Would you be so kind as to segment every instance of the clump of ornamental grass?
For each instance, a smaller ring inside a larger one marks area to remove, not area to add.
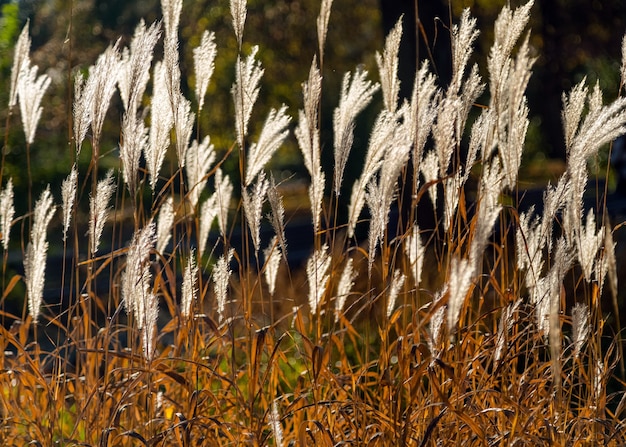
[[[587,162],[626,129],[626,97],[605,104],[599,87],[581,82],[563,96],[562,119],[568,156],[566,172],[543,194],[543,201],[522,212],[505,198],[516,196],[530,114],[525,93],[534,64],[527,27],[533,0],[514,10],[505,5],[495,24],[494,41],[486,63],[487,80],[469,62],[479,31],[468,9],[451,28],[453,77],[445,89],[426,62],[416,71],[410,98],[399,98],[398,55],[404,29],[398,21],[376,58],[379,78],[364,66],[345,74],[333,112],[322,109],[325,40],[333,1],[322,1],[317,24],[318,48],[302,86],[303,106],[297,113],[284,106],[267,111],[264,123],[251,121],[263,83],[262,48],[245,41],[246,1],[230,0],[232,24],[238,46],[232,83],[234,142],[224,148],[194,129],[215,112],[205,97],[221,47],[210,30],[204,30],[198,48],[189,48],[177,35],[183,0],[162,0],[163,20],[150,25],[140,22],[128,48],[116,42],[91,67],[74,77],[73,123],[75,155],[89,138],[92,152],[88,168],[73,163],[60,191],[44,190],[28,215],[15,217],[13,180],[0,174],[0,228],[2,244],[2,300],[24,289],[24,312],[18,316],[3,309],[0,342],[0,440],[7,445],[157,446],[286,445],[624,445],[626,399],[617,367],[621,359],[621,340],[610,332],[601,301],[618,290],[613,230],[604,204],[590,210],[583,200],[589,177]],[[28,26],[16,45],[8,109],[19,103],[26,151],[33,143],[49,78],[30,66]],[[306,171],[310,225],[291,230],[293,213],[282,200],[290,185],[277,183],[267,164],[290,137],[298,144]],[[102,173],[102,159],[115,156],[101,145],[107,110],[117,90],[123,102],[119,153],[118,168]],[[193,54],[196,84],[190,99],[181,86],[181,53]],[[291,237],[310,239],[310,254],[298,267],[289,246]],[[61,278],[45,278],[49,247],[63,253]],[[372,129],[356,129],[360,112],[380,104]],[[356,130],[370,133],[363,161],[352,150]],[[333,144],[322,145],[322,113],[332,113]],[[343,185],[347,163],[364,166],[354,185]],[[21,254],[25,274],[13,274],[7,263]],[[435,212],[436,227],[424,226],[418,217]],[[349,191],[347,215],[336,209],[345,190]],[[333,172],[324,172],[321,159],[332,151]],[[401,197],[406,197],[399,222],[393,216]],[[237,173],[225,170],[227,158],[236,158]],[[626,38],[621,75],[626,74]]]

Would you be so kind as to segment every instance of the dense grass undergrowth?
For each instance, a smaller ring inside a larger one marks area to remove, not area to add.
[[[452,28],[453,77],[449,86],[441,87],[425,62],[415,74],[412,97],[400,101],[397,69],[401,24],[393,28],[377,61],[379,83],[362,66],[346,74],[333,116],[333,147],[321,150],[320,131],[325,39],[333,1],[323,0],[317,23],[319,47],[302,88],[304,108],[296,113],[283,107],[270,110],[264,123],[250,122],[264,72],[256,56],[264,50],[245,43],[246,1],[231,0],[232,24],[240,48],[232,87],[235,140],[230,147],[213,147],[209,136],[197,134],[197,122],[217,113],[205,95],[219,49],[210,31],[203,34],[199,48],[189,49],[177,38],[181,1],[162,0],[163,21],[150,25],[140,23],[128,48],[113,43],[86,73],[74,75],[72,152],[92,151],[89,167],[70,166],[61,191],[39,190],[29,180],[28,212],[16,218],[12,180],[0,170],[0,229],[2,236],[2,321],[0,341],[0,439],[4,445],[122,446],[309,445],[500,445],[625,445],[619,337],[607,325],[606,303],[618,301],[614,233],[602,203],[593,210],[583,205],[590,161],[626,129],[626,98],[620,96],[605,106],[599,87],[580,83],[564,94],[562,119],[568,156],[566,169],[533,208],[520,210],[518,180],[528,120],[525,92],[534,60],[525,30],[533,2],[514,10],[505,6],[495,24],[495,41],[486,64],[487,80],[468,64],[478,32],[468,10]],[[6,134],[19,113],[24,131],[25,173],[37,162],[29,157],[50,78],[30,65],[28,24],[16,44]],[[294,134],[306,168],[309,224],[293,230],[283,202],[290,183],[277,181],[265,166],[290,134]],[[364,160],[351,153],[357,116],[378,96],[383,96]],[[102,131],[112,96],[119,94],[123,104],[118,148],[101,147]],[[179,51],[194,51],[195,91],[182,93]],[[306,262],[298,263],[289,252],[291,239],[310,241]],[[344,168],[354,163],[364,166],[354,185],[343,185]],[[8,299],[23,294],[24,312],[9,311]],[[323,172],[321,159],[332,154],[334,171]],[[23,274],[13,273],[10,260],[23,259]],[[240,170],[230,173],[221,168],[233,158]],[[48,244],[56,249],[54,265],[48,258]]]

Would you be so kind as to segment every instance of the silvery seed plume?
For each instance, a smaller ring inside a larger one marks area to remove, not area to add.
[[[445,304],[439,306],[431,316],[429,327],[429,334],[427,341],[430,351],[434,357],[438,357],[440,352],[440,347],[442,340],[443,330],[442,330],[447,308]],[[447,286],[444,285],[444,288],[434,296],[431,306],[436,306],[440,302],[447,291]]]
[[[314,58],[309,73],[308,81],[303,83],[302,87],[303,91],[304,109],[299,111],[299,117],[298,124],[294,132],[304,159],[305,166],[312,177],[321,169],[320,158],[320,153],[318,113],[321,96],[321,86],[322,78],[318,67],[316,58]]]
[[[200,46],[193,50],[195,81],[195,93],[198,104],[198,110],[201,111],[204,105],[205,97],[208,87],[211,78],[214,70],[214,62],[217,52],[217,46],[215,42],[215,33],[205,30],[202,36]]]
[[[388,35],[385,42],[385,48],[382,54],[376,52],[376,60],[380,74],[381,84],[385,108],[391,112],[395,112],[397,108],[400,83],[398,76],[398,56],[402,33],[402,16]]]
[[[145,126],[143,120],[134,113],[125,113],[122,122],[122,127],[121,131],[122,137],[122,141],[119,146],[120,154],[120,158],[122,162],[122,174],[124,182],[127,186],[130,193],[134,198],[137,189],[138,175],[141,154],[145,151],[148,143],[148,130]]]
[[[438,179],[439,159],[438,160],[437,150],[431,150],[425,155],[420,164],[420,171],[424,177],[426,183],[433,182]],[[428,189],[429,195],[434,209],[436,209],[437,203],[437,185],[433,184]]]
[[[171,237],[175,216],[173,201],[173,197],[169,196],[162,204],[158,215],[157,228],[156,248],[157,252],[163,254],[169,243]]]
[[[271,208],[271,215],[269,219],[271,223],[281,248],[283,257],[286,259],[287,253],[287,242],[285,236],[285,229],[284,216],[285,212],[282,198],[279,193],[273,175],[270,175],[270,186],[267,193],[268,200]]]
[[[90,197],[90,204],[89,235],[91,254],[94,255],[98,250],[100,240],[109,211],[109,202],[115,189],[115,181],[113,175],[113,171],[109,170],[104,179],[100,180],[97,185],[96,191],[94,196]]]
[[[150,68],[154,52],[154,48],[161,34],[160,27],[160,23],[153,23],[147,30],[143,19],[136,28],[130,45],[130,49],[125,48],[122,54],[122,59],[118,81],[118,85],[126,113],[132,115],[136,114],[150,77]]]
[[[163,15],[165,27],[166,38],[171,39],[177,39],[180,18],[183,2],[182,0],[161,0],[161,7]]]
[[[18,79],[22,70],[26,67],[30,66],[30,60],[29,56],[31,41],[29,34],[29,19],[28,19],[21,32],[16,43],[14,51],[13,63],[11,71],[11,79],[9,101],[9,108],[11,109],[16,105],[18,92],[17,93]]]
[[[14,196],[12,179],[9,179],[4,189],[0,193],[0,236],[2,240],[2,243],[5,253],[8,249],[10,237],[10,231],[15,210],[14,207]]]
[[[226,256],[224,255],[220,256],[214,268],[213,272],[214,290],[216,298],[217,310],[220,324],[223,321],[226,301],[227,297],[229,280],[232,273],[229,266],[234,254],[234,249],[230,248]]]
[[[513,303],[506,306],[502,312],[498,326],[496,346],[494,356],[494,360],[498,365],[503,357],[504,350],[507,343],[508,336],[515,322],[515,314],[522,301],[519,299]]]
[[[526,271],[525,282],[528,289],[532,292],[541,276],[544,264],[543,250],[545,246],[546,241],[542,234],[542,218],[534,215],[534,204],[528,211],[520,214],[519,225],[516,231],[517,268],[521,271]]]
[[[325,175],[321,169],[312,177],[312,181],[309,187],[309,197],[312,216],[312,220],[314,229],[314,234],[318,234],[321,229],[321,220],[323,208],[323,202],[325,186]]]
[[[447,324],[449,332],[453,332],[459,320],[460,312],[463,306],[471,285],[474,272],[474,266],[468,260],[453,257],[450,264],[448,284],[449,296],[447,311]]]
[[[43,109],[40,105],[44,94],[51,82],[50,78],[45,74],[37,76],[38,66],[32,66],[24,65],[22,70],[18,76],[17,89],[21,115],[24,131],[27,143],[32,144],[34,140],[37,126]]]
[[[372,269],[375,258],[378,243],[383,241],[384,231],[387,223],[388,215],[387,210],[384,209],[383,198],[383,191],[378,183],[373,178],[367,186],[366,197],[366,202],[370,212],[370,217],[368,239],[368,277],[371,277]]]
[[[576,303],[572,310],[572,324],[573,354],[574,358],[578,358],[584,345],[588,338],[590,329],[589,322],[589,309],[587,305],[583,303]]]
[[[78,72],[75,78],[73,108],[73,130],[76,152],[76,156],[80,155],[82,144],[88,132],[91,121],[91,114],[93,106],[94,95],[93,90],[95,86],[94,83],[87,83],[82,73]]]
[[[217,195],[214,194],[206,200],[200,207],[200,220],[198,242],[199,251],[201,255],[204,253],[211,227],[220,210],[217,200]]]
[[[348,258],[343,270],[338,284],[335,301],[335,322],[339,322],[339,316],[343,311],[347,298],[350,294],[354,285],[354,281],[359,274],[354,269],[353,262],[353,258]]]
[[[70,173],[66,179],[62,182],[62,201],[63,223],[63,241],[66,241],[68,231],[71,219],[74,204],[76,197],[77,186],[78,180],[77,176],[78,174],[76,164],[74,164]]]
[[[260,227],[262,215],[262,208],[265,201],[267,192],[269,187],[269,181],[265,179],[265,174],[262,172],[259,176],[250,194],[246,187],[242,188],[242,200],[247,223],[249,228],[255,251],[258,252],[260,248]]]
[[[276,399],[272,403],[272,407],[269,416],[269,420],[272,431],[275,441],[276,447],[283,447],[283,434],[282,427],[280,423],[280,415],[278,411],[278,407]]]
[[[393,312],[397,298],[403,286],[406,279],[406,275],[402,274],[400,270],[396,269],[394,272],[392,280],[389,289],[388,295],[387,310],[386,309],[387,318],[390,318]]]
[[[458,171],[455,175],[445,178],[444,183],[444,219],[443,217],[444,230],[447,232],[452,225],[457,212],[461,191],[462,190],[461,177]]]
[[[334,148],[334,160],[335,164],[333,185],[334,185],[335,194],[339,195],[341,185],[343,178],[343,174],[352,145],[354,136],[353,134],[356,116],[369,104],[379,87],[379,83],[373,83],[367,79],[368,72],[358,67],[353,76],[348,72],[344,76],[339,104],[335,110],[333,116]]]
[[[452,78],[448,91],[455,95],[459,94],[463,83],[463,79],[468,62],[473,52],[472,45],[480,33],[476,28],[477,19],[471,17],[469,8],[465,8],[462,13],[459,25],[453,25],[451,30],[452,52]]]
[[[263,252],[265,261],[264,271],[265,275],[265,279],[268,285],[268,289],[270,296],[274,296],[277,275],[280,261],[283,256],[280,249],[277,236],[274,236],[267,247]]]
[[[193,315],[193,307],[198,295],[197,276],[198,278],[198,268],[195,257],[195,250],[192,249],[190,253],[184,273],[181,294],[182,292],[181,309],[181,313],[184,318],[188,318]]]
[[[328,253],[328,247],[325,243],[320,249],[315,250],[312,256],[308,259],[306,267],[307,276],[309,284],[309,302],[310,310],[312,315],[316,314],[326,290],[330,276],[328,272],[331,263],[331,259]]]
[[[178,164],[179,168],[185,168],[186,154],[189,147],[189,143],[193,129],[195,115],[191,110],[191,102],[184,97],[183,93],[179,93],[179,99],[177,102],[177,107],[176,112],[174,115],[174,125],[176,133],[176,147]]]
[[[248,153],[245,182],[245,186],[250,185],[259,172],[265,167],[265,165],[280,146],[288,135],[289,131],[287,128],[291,119],[286,113],[287,108],[284,104],[279,110],[271,109],[266,120],[260,135],[258,141],[250,146]]]
[[[195,210],[200,196],[205,188],[208,179],[207,175],[216,157],[214,146],[210,141],[210,137],[206,136],[199,144],[197,140],[193,141],[190,148],[186,152],[186,160],[185,167],[189,192],[189,199],[191,208]]]
[[[323,60],[324,52],[324,48],[326,40],[327,33],[329,20],[333,2],[333,0],[322,0],[321,3],[320,12],[317,18],[317,29],[318,45],[320,60]]]
[[[251,53],[246,59],[244,63],[239,55],[236,64],[236,79],[231,90],[234,102],[237,137],[240,148],[243,148],[248,131],[248,125],[254,103],[256,102],[260,88],[259,84],[264,72],[260,64],[255,58],[258,51],[258,46],[252,47]],[[246,3],[237,0],[233,0],[230,4],[237,3]]]
[[[112,96],[115,91],[116,85],[119,78],[120,60],[120,56],[118,47],[119,39],[113,46],[109,46],[98,58],[96,64],[89,69],[89,76],[84,87],[89,94],[94,94],[90,103],[92,107],[90,112],[91,122],[91,127],[93,135],[94,147],[98,148],[106,113],[109,107]],[[95,153],[95,158],[99,155]]]
[[[445,178],[447,174],[452,160],[452,156],[461,136],[457,132],[459,126],[459,112],[462,108],[462,100],[458,97],[445,97],[440,103],[436,121],[432,128],[432,132],[439,165],[438,173],[435,178]]]
[[[230,10],[232,18],[232,23],[236,38],[240,49],[242,45],[243,32],[247,13],[247,9],[246,0],[230,0]]]
[[[217,169],[215,176],[215,186],[216,204],[218,208],[218,213],[217,215],[219,228],[222,236],[226,235],[227,230],[228,214],[230,206],[230,203],[233,191],[233,186],[228,176],[222,173],[221,169]]]
[[[147,168],[150,175],[150,184],[153,191],[154,191],[167,149],[170,143],[170,132],[172,128],[174,120],[171,105],[167,91],[166,80],[166,67],[161,63],[157,63],[154,70],[154,84],[151,107],[151,123],[149,135],[149,142],[145,149],[145,155]]]
[[[569,94],[563,93],[562,96],[562,112],[561,117],[564,130],[565,146],[568,153],[570,149],[580,123],[588,94],[588,89],[586,85],[586,78],[583,78],[583,80],[577,84],[570,90]]]
[[[526,4],[519,7],[513,11],[506,4],[496,20],[494,32],[496,40],[495,45],[499,47],[502,52],[506,54],[510,53],[527,25],[530,17],[530,10],[534,4],[534,0],[530,0]]]
[[[150,252],[154,248],[155,240],[155,224],[151,222],[143,228],[138,230],[134,234],[127,253],[126,266],[122,274],[121,283],[121,293],[124,306],[128,314],[133,313],[140,328],[146,320],[145,314],[147,299],[150,298],[150,281],[151,277],[150,266]]]
[[[145,358],[149,360],[153,359],[155,354],[157,329],[157,323],[159,311],[157,298],[152,291],[148,290],[147,294],[145,294],[145,307],[142,324],[137,324],[140,328],[142,340],[143,353]]]
[[[415,287],[418,288],[421,281],[425,252],[425,247],[422,242],[420,234],[420,230],[416,222],[414,223],[409,234],[405,240],[405,253],[409,260],[409,266],[415,281]]]
[[[578,260],[581,266],[585,279],[588,283],[592,281],[592,275],[594,270],[594,266],[598,252],[601,248],[602,243],[604,239],[603,228],[598,231],[596,229],[596,222],[593,209],[590,209],[587,214],[585,224],[581,226],[580,236],[577,241],[577,249]]]
[[[48,187],[41,195],[35,205],[33,221],[33,225],[31,231],[31,239],[28,245],[24,259],[24,265],[25,279],[27,291],[29,311],[35,323],[37,322],[43,297],[43,293],[46,263],[46,254],[48,246],[46,239],[46,233],[48,225],[52,218],[55,212],[52,196]]]

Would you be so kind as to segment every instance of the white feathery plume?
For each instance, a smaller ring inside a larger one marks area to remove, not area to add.
[[[223,321],[226,301],[227,297],[229,280],[232,273],[230,269],[230,263],[232,260],[234,253],[234,249],[230,248],[227,255],[220,256],[214,268],[213,272],[214,290],[216,298],[217,310],[220,324]]]
[[[217,195],[214,194],[206,200],[200,207],[200,221],[198,239],[199,252],[201,255],[204,253],[208,240],[211,227],[215,219],[218,215],[220,209],[217,202]]]
[[[152,291],[148,290],[146,294],[144,294],[145,300],[143,318],[142,322],[138,324],[141,332],[143,352],[145,358],[151,360],[154,358],[156,341],[157,323],[159,311],[157,298]]]
[[[242,198],[245,216],[248,225],[255,250],[255,252],[258,252],[260,248],[260,227],[262,215],[262,210],[266,197],[269,186],[269,181],[265,178],[265,174],[262,172],[259,176],[250,195],[246,188],[242,188]]]
[[[73,109],[73,131],[77,157],[80,153],[83,142],[88,132],[91,121],[91,114],[93,99],[93,92],[94,84],[86,82],[83,74],[79,72],[75,78],[74,92]]]
[[[68,231],[71,219],[74,204],[76,197],[78,178],[77,179],[78,174],[76,164],[74,164],[70,173],[67,178],[63,181],[61,190],[62,194],[63,229],[63,240],[66,241]]]
[[[381,84],[385,108],[391,112],[395,112],[398,106],[398,98],[400,85],[400,81],[398,77],[398,56],[402,33],[402,17],[400,17],[394,27],[387,36],[385,43],[385,48],[382,55],[378,52],[376,54],[376,60],[380,74]]]
[[[433,357],[438,357],[440,352],[439,346],[441,345],[442,339],[442,330],[447,308],[446,304],[441,304],[431,315],[429,327],[429,333],[427,339],[427,343],[430,351]],[[444,285],[443,289],[434,296],[431,307],[437,306],[447,291],[447,285]]]
[[[572,324],[573,354],[574,358],[578,358],[589,335],[590,328],[589,323],[589,309],[587,305],[583,303],[576,303],[572,310]]]
[[[432,128],[432,132],[439,165],[438,173],[436,178],[443,178],[447,175],[454,151],[457,146],[460,137],[457,133],[457,129],[460,127],[459,122],[459,111],[462,107],[462,100],[458,97],[446,97],[440,102],[436,121]]]
[[[259,48],[258,46],[253,46],[251,52],[244,63],[238,56],[236,67],[236,79],[231,90],[233,97],[235,109],[236,128],[238,141],[240,148],[244,147],[245,138],[248,132],[248,125],[251,115],[253,107],[257,99],[260,89],[259,84],[264,72],[260,64],[255,58]],[[246,3],[239,0],[232,0],[231,5],[234,3]]]
[[[308,259],[306,269],[309,286],[309,304],[312,315],[316,315],[326,290],[330,276],[328,272],[331,262],[331,258],[328,252],[328,247],[325,243],[320,249],[315,250],[312,256]]]
[[[2,239],[2,243],[5,253],[8,249],[10,235],[10,231],[15,211],[14,206],[14,196],[12,179],[9,179],[4,189],[0,193],[0,238]]]
[[[214,63],[217,52],[217,46],[215,42],[215,33],[205,30],[202,36],[200,46],[194,49],[193,52],[195,79],[195,93],[198,104],[199,111],[201,111],[204,105],[205,97],[208,87],[211,78],[214,70]]]
[[[322,77],[319,69],[317,65],[317,59],[314,57],[309,73],[308,81],[303,83],[302,87],[304,103],[304,110],[299,110],[299,119],[298,124],[294,132],[304,159],[305,166],[312,177],[321,169],[320,160],[319,126],[318,119],[318,112],[321,95],[321,89]]]
[[[128,248],[126,266],[121,279],[121,293],[124,306],[128,314],[134,313],[140,328],[145,319],[144,314],[146,301],[149,291],[149,282],[151,277],[150,268],[150,253],[154,246],[156,240],[155,233],[155,224],[152,222],[135,232]]]
[[[270,186],[267,192],[268,201],[270,202],[271,212],[270,220],[282,251],[282,255],[286,258],[287,254],[287,244],[285,236],[285,231],[284,216],[285,212],[282,198],[279,193],[273,176],[270,177]]]
[[[409,260],[410,269],[415,281],[415,287],[418,288],[421,281],[424,259],[425,261],[425,247],[422,242],[420,234],[420,230],[416,222],[414,223],[409,234],[408,235],[405,240],[405,253]]]
[[[199,144],[197,140],[193,141],[190,148],[186,152],[186,159],[185,168],[187,176],[187,180],[189,191],[188,195],[192,209],[195,209],[201,194],[205,187],[208,180],[207,174],[216,156],[214,146],[210,141],[209,136],[206,136]]]
[[[119,78],[120,60],[120,56],[118,48],[119,40],[113,46],[109,46],[99,57],[95,65],[89,68],[89,77],[86,82],[84,94],[94,95],[89,101],[91,107],[90,120],[93,137],[94,147],[99,149],[99,144],[106,113],[109,107],[112,96],[115,92],[117,81]],[[97,152],[94,157],[98,156]]]
[[[271,109],[269,113],[257,142],[251,145],[248,152],[245,182],[245,186],[250,185],[258,173],[263,169],[265,165],[280,146],[288,135],[289,131],[287,128],[291,119],[286,113],[287,108],[284,104],[279,110]]]
[[[430,150],[424,157],[419,165],[420,167],[420,171],[424,177],[426,183],[434,182],[439,178],[438,176],[439,158],[436,150]],[[436,209],[437,203],[437,184],[432,184],[428,189],[429,196],[431,200],[434,209]]]
[[[231,13],[233,27],[238,43],[240,50],[242,45],[243,32],[247,13],[247,9],[246,0],[230,0],[230,11]]]
[[[320,60],[323,60],[324,52],[324,48],[326,40],[327,33],[329,20],[333,2],[333,0],[322,0],[321,3],[320,12],[317,18],[317,29],[318,45]]]
[[[26,62],[18,76],[17,89],[21,116],[26,139],[29,144],[33,144],[35,136],[36,130],[42,112],[41,101],[51,81],[48,75],[44,74],[37,77],[38,67],[36,66],[29,67]]]
[[[28,245],[24,259],[24,265],[25,279],[27,291],[29,311],[35,323],[37,322],[43,297],[46,263],[46,254],[48,246],[46,239],[47,227],[55,212],[55,208],[49,186],[41,195],[35,205],[33,221],[33,225],[31,231],[31,239]]]
[[[233,186],[228,176],[222,173],[221,169],[217,169],[215,176],[215,186],[216,204],[218,208],[218,213],[217,215],[219,228],[222,236],[226,235],[227,230],[228,212],[230,207],[230,203],[233,191]]]
[[[335,322],[338,322],[340,315],[343,311],[346,300],[352,291],[352,287],[354,286],[354,281],[358,275],[358,272],[354,270],[353,262],[353,258],[348,258],[343,270],[337,287],[335,303]]]
[[[136,113],[125,113],[123,118],[121,131],[122,135],[122,141],[119,146],[120,154],[120,158],[122,162],[122,173],[123,179],[130,193],[134,197],[137,187],[137,179],[139,168],[141,153],[145,151],[148,143],[148,132],[142,119],[138,117]]]
[[[400,270],[396,269],[394,272],[392,280],[389,288],[386,314],[389,319],[393,312],[397,298],[403,286],[406,279],[406,275],[402,274]]]
[[[195,250],[192,249],[190,253],[184,273],[181,294],[182,294],[181,307],[181,315],[185,318],[190,317],[193,313],[193,307],[196,300],[198,292],[197,280],[198,274],[198,268],[195,257]]]
[[[499,363],[502,359],[502,357],[508,336],[515,322],[515,313],[522,302],[521,298],[506,306],[502,312],[498,326],[498,331],[497,336],[496,347],[494,355],[494,362]]]
[[[467,260],[453,257],[450,264],[448,284],[449,296],[447,312],[447,324],[449,332],[452,333],[458,322],[460,313],[471,285],[474,272],[474,266]]]
[[[335,110],[333,116],[334,148],[334,161],[335,165],[334,174],[334,186],[335,194],[339,195],[343,178],[343,173],[353,144],[355,121],[357,115],[369,104],[379,87],[379,83],[373,83],[367,79],[368,72],[358,67],[353,76],[349,72],[344,75],[339,105]]]
[[[462,186],[461,181],[461,177],[458,170],[455,175],[445,178],[444,183],[444,219],[443,217],[444,230],[447,232],[452,224],[458,208]]]
[[[265,279],[268,285],[268,290],[271,296],[275,295],[274,294],[278,270],[282,256],[278,241],[278,237],[274,235],[267,248],[263,251],[265,262],[264,272],[265,274]]]
[[[157,224],[156,251],[159,253],[163,254],[171,238],[173,224],[174,224],[175,215],[173,203],[173,197],[169,196],[161,206],[158,216]]]
[[[161,34],[160,27],[160,23],[154,23],[147,29],[144,21],[142,19],[136,28],[130,45],[130,49],[125,48],[122,53],[122,60],[119,73],[118,85],[126,113],[135,115],[137,111],[149,80],[150,74],[149,72],[153,57],[153,50]]]
[[[30,51],[31,41],[29,34],[29,21],[28,19],[19,36],[14,49],[13,65],[11,71],[11,79],[9,101],[9,108],[11,109],[17,104],[18,86],[18,81],[20,74],[24,68],[30,67],[30,59],[29,55]]]
[[[166,70],[165,65],[161,63],[157,63],[154,70],[154,84],[151,107],[151,123],[149,137],[149,143],[146,147],[145,152],[146,163],[150,177],[150,184],[153,191],[154,191],[167,149],[170,143],[170,134],[174,121],[172,110],[167,91]]]
[[[564,131],[565,141],[565,146],[568,153],[572,145],[582,117],[582,113],[584,109],[588,93],[588,89],[586,85],[586,76],[582,81],[577,84],[570,90],[569,94],[563,93],[562,96],[562,114],[561,114]]]
[[[269,414],[269,420],[273,435],[274,435],[275,443],[276,447],[283,447],[283,434],[282,427],[280,423],[280,415],[278,409],[277,401],[273,399],[271,410]]]
[[[388,218],[388,214],[383,204],[383,191],[379,184],[373,178],[367,186],[366,197],[366,202],[370,212],[370,222],[368,237],[368,277],[371,277],[372,268],[375,259],[376,251],[379,241],[382,242],[384,236],[384,232]]]
[[[519,222],[519,226],[516,231],[517,268],[521,271],[527,271],[525,282],[528,289],[532,291],[537,284],[542,272],[544,264],[543,251],[546,240],[542,234],[542,219],[538,216],[534,216],[534,204],[528,211],[520,214]]]
[[[598,252],[601,248],[602,243],[604,240],[603,229],[602,227],[598,233],[596,229],[596,222],[593,209],[590,209],[587,214],[585,225],[581,224],[580,235],[577,244],[578,248],[577,252],[578,256],[578,260],[581,266],[585,278],[588,283],[592,281],[592,275],[594,271],[594,266]]]
[[[325,184],[325,175],[321,169],[312,177],[312,181],[309,187],[309,197],[311,209],[313,226],[315,235],[319,233],[321,229],[321,220],[323,208],[323,203]]]
[[[109,170],[104,178],[98,182],[95,195],[90,197],[90,202],[89,237],[91,253],[93,256],[98,251],[99,243],[109,211],[109,202],[115,189],[115,181],[113,175],[113,171]]]
[[[448,90],[455,95],[460,93],[467,64],[473,52],[472,45],[480,33],[476,28],[477,19],[471,17],[469,8],[465,8],[462,13],[459,25],[453,25],[451,31],[452,53],[452,71],[453,75]]]
[[[183,2],[182,0],[161,0],[161,7],[165,24],[166,39],[171,39],[178,40],[177,36],[178,32],[180,18]]]
[[[178,164],[179,168],[185,168],[186,154],[189,147],[189,143],[193,130],[195,115],[191,110],[191,102],[185,98],[183,94],[179,92],[179,99],[176,104],[177,105],[176,112],[174,116],[174,125],[176,133],[176,147]]]

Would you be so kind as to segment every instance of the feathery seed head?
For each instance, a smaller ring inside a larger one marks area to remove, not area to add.
[[[382,54],[376,52],[376,61],[379,69],[382,89],[385,107],[389,112],[395,112],[398,105],[398,98],[400,85],[400,81],[398,77],[398,56],[402,33],[402,21],[403,17],[400,17],[394,27],[387,36],[385,43],[385,48]]]
[[[89,232],[90,249],[92,256],[97,252],[100,240],[109,211],[108,205],[115,188],[115,181],[113,175],[113,171],[109,169],[105,178],[98,182],[95,196],[90,197],[90,209]]]
[[[165,65],[161,63],[157,63],[154,70],[154,86],[151,107],[151,123],[149,135],[149,143],[145,148],[146,165],[150,174],[150,184],[153,191],[154,191],[167,149],[170,143],[170,132],[174,123],[174,118],[171,105],[167,91],[166,69]]]
[[[259,48],[258,46],[254,46],[251,51],[245,62],[238,57],[236,65],[236,79],[231,90],[234,101],[237,137],[240,148],[244,148],[245,138],[248,133],[248,125],[251,115],[253,106],[257,99],[260,89],[259,84],[264,72],[260,64],[255,58]],[[239,0],[231,0],[231,8],[233,3],[246,3]]]
[[[214,194],[206,200],[200,207],[200,222],[198,238],[198,247],[200,255],[204,253],[212,224],[215,219],[220,213],[220,209],[217,198],[217,194]]]
[[[265,271],[265,278],[268,285],[268,289],[270,296],[274,296],[277,275],[282,255],[279,245],[277,236],[274,236],[267,247],[263,252],[265,260],[264,273]]]
[[[414,223],[410,232],[405,241],[405,253],[409,260],[410,268],[415,281],[415,287],[418,288],[421,281],[425,251],[425,247],[422,242],[418,225]]]
[[[134,313],[140,329],[143,327],[143,323],[147,321],[146,314],[146,305],[150,300],[150,286],[149,282],[151,277],[150,268],[150,253],[154,246],[156,240],[155,233],[155,224],[152,222],[135,232],[128,250],[127,255],[126,267],[122,275],[121,284],[121,293],[123,302],[126,309],[127,313]]]
[[[309,286],[309,304],[312,315],[316,314],[326,290],[330,276],[328,272],[331,262],[331,258],[328,252],[328,247],[325,243],[320,249],[314,251],[313,255],[308,259],[306,269]]]
[[[189,198],[192,209],[195,209],[208,180],[207,175],[216,156],[214,146],[210,141],[209,136],[206,136],[199,144],[197,140],[193,141],[190,148],[186,152],[186,159],[185,168],[187,176],[187,180],[189,191]]]
[[[233,186],[228,176],[222,173],[221,169],[217,169],[215,176],[215,188],[216,202],[218,209],[218,213],[217,215],[219,228],[222,236],[226,235],[227,229],[228,214],[230,207],[230,203],[233,191]]]
[[[589,335],[590,330],[589,321],[589,310],[586,304],[582,303],[576,303],[572,310],[572,334],[574,349],[573,354],[575,358],[578,358],[585,343]]]
[[[247,12],[247,4],[246,0],[230,0],[230,12],[231,12],[233,28],[238,42],[239,47],[241,50],[242,43],[243,33]]]
[[[230,269],[230,263],[232,260],[234,253],[234,249],[230,248],[227,255],[220,256],[214,268],[213,272],[214,290],[216,298],[217,308],[220,323],[223,321],[227,296],[229,279],[232,273]]]
[[[273,175],[270,178],[270,186],[267,192],[268,201],[270,202],[271,212],[270,220],[282,251],[282,255],[286,258],[287,254],[287,244],[285,236],[285,232],[284,215],[285,211],[281,195],[278,191]]]
[[[397,298],[404,284],[407,275],[402,274],[400,270],[396,269],[394,272],[392,280],[389,288],[387,306],[387,317],[390,318],[393,312]]]
[[[326,40],[327,33],[329,20],[333,2],[333,0],[322,0],[321,3],[320,12],[317,18],[317,27],[318,47],[320,58],[320,60],[323,60],[324,52],[324,48]]]
[[[173,197],[169,196],[162,205],[158,215],[156,237],[156,252],[163,254],[171,238],[171,234],[174,222],[175,216],[173,201]]]
[[[251,194],[249,194],[246,188],[242,188],[242,200],[247,223],[249,228],[255,251],[258,252],[260,248],[260,227],[262,215],[262,208],[265,201],[267,192],[269,187],[269,181],[267,181],[263,172],[259,176]]]
[[[29,19],[28,19],[21,32],[15,45],[13,63],[11,71],[11,79],[9,101],[9,108],[11,109],[17,104],[18,86],[18,80],[23,69],[30,66],[30,60],[29,56],[31,41],[29,34]]]
[[[358,275],[358,272],[354,270],[353,262],[353,258],[348,258],[341,275],[337,288],[335,303],[335,322],[339,321],[339,316],[343,311],[346,300],[352,291],[352,287],[354,286],[354,281]]]
[[[447,312],[447,322],[449,333],[453,332],[458,322],[461,310],[465,302],[466,297],[470,289],[474,272],[474,266],[467,260],[453,257],[450,266],[448,284],[449,296]]]
[[[194,49],[193,51],[195,78],[195,93],[198,104],[198,109],[201,111],[204,105],[205,97],[210,80],[214,70],[214,62],[217,52],[217,46],[215,42],[215,33],[205,30],[202,36],[200,46]]]
[[[36,130],[42,112],[41,101],[51,81],[49,77],[45,74],[37,77],[38,67],[36,66],[29,67],[26,62],[18,76],[17,89],[21,115],[24,130],[27,143],[32,144],[34,141]]]
[[[14,207],[14,196],[12,179],[9,179],[4,189],[0,193],[0,235],[5,252],[8,250],[10,231],[15,210]]]
[[[62,182],[62,200],[63,222],[63,240],[66,241],[67,233],[71,218],[74,202],[76,197],[77,185],[78,181],[77,176],[78,174],[76,164],[74,164],[68,177]]]
[[[197,282],[198,272],[198,268],[195,257],[195,250],[192,249],[184,272],[181,294],[182,292],[181,313],[184,318],[188,318],[193,315],[193,307],[197,298],[198,290]]]

